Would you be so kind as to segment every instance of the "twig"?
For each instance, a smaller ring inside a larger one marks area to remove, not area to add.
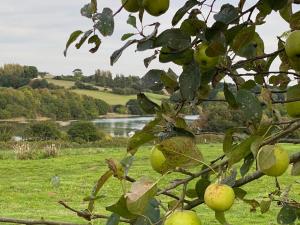
[[[0,218],[0,223],[7,223],[18,224],[35,225],[79,225],[81,224],[77,224],[71,223],[63,222],[47,221],[42,219],[40,220],[24,220],[20,219],[6,218]]]
[[[260,171],[257,171],[252,174],[238,180],[237,180],[233,186],[234,187],[240,187],[244,185],[260,178],[265,175]],[[185,206],[184,209],[191,209],[201,204],[203,204],[203,201],[199,199],[198,199],[191,201],[191,203]],[[291,156],[290,157],[290,163],[300,162],[300,152],[298,153],[296,153]]]

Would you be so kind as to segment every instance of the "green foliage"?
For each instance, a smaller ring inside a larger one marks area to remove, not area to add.
[[[0,124],[0,141],[3,142],[7,142],[11,140],[14,134],[14,130],[15,130],[13,126],[9,124]]]
[[[25,130],[24,134],[25,140],[40,141],[55,140],[61,138],[61,133],[56,123],[49,121],[45,121],[47,122],[40,122],[29,125],[29,127]]]
[[[7,87],[18,88],[26,85],[29,84],[30,80],[37,77],[38,75],[38,71],[36,67],[32,66],[22,66],[18,64],[6,64],[2,67],[0,67],[0,87]]]
[[[38,116],[43,116],[58,120],[79,119],[91,119],[107,113],[110,109],[108,104],[101,100],[86,96],[82,96],[62,89],[58,90],[40,89],[23,88],[18,90],[2,88],[0,90],[0,119],[6,119],[20,117],[31,118],[35,118]]]
[[[94,142],[100,140],[103,136],[103,134],[99,131],[98,131],[96,126],[91,122],[85,121],[80,121],[72,124],[67,132],[71,141],[82,143],[85,142]]]

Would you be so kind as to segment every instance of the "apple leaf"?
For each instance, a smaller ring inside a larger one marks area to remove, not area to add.
[[[128,209],[126,203],[126,199],[123,194],[119,200],[118,201],[118,202],[110,206],[106,207],[106,210],[117,214],[122,217],[128,219],[133,219],[137,217],[137,215],[132,214]]]
[[[122,54],[125,49],[133,44],[137,42],[137,40],[131,40],[127,41],[125,45],[119,49],[114,52],[113,53],[110,58],[110,63],[112,67],[118,60]]]
[[[172,25],[175,26],[189,10],[198,4],[198,1],[196,0],[188,0],[183,7],[180,8],[175,14],[175,15],[172,20]]]
[[[284,224],[282,225],[292,224],[296,221],[297,217],[297,215],[296,208],[293,207],[288,205],[284,205],[281,209],[277,216],[277,220],[278,224]]]
[[[293,176],[300,176],[300,162],[295,162],[297,163],[294,163],[292,167],[291,174]]]
[[[203,157],[201,153],[198,149],[194,139],[189,137],[179,136],[175,137],[174,137],[164,140],[157,146],[159,150],[163,153],[166,159],[166,163],[168,166],[168,168],[184,167],[184,168],[193,166],[198,165],[203,161]]]
[[[104,8],[102,12],[102,13],[97,14],[97,16],[98,22],[93,26],[104,36],[110,36],[113,34],[114,28],[114,22],[113,11],[109,8]]]
[[[243,178],[250,170],[255,160],[254,156],[252,155],[254,154],[250,154],[244,158],[244,162],[240,169],[240,173]]]
[[[225,217],[225,213],[222,211],[215,211],[215,217],[220,224],[225,225],[230,225],[227,221]]]
[[[170,48],[173,49],[181,50],[189,47],[191,43],[191,39],[190,36],[183,32],[179,29],[172,28],[164,31],[156,38],[155,42],[155,46],[158,47],[165,46]]]
[[[238,103],[237,103],[235,95],[233,94],[229,88],[227,83],[224,83],[224,93],[225,99],[228,103],[230,106],[231,107],[235,109],[238,108]]]
[[[299,23],[300,19],[300,11],[297,12],[291,15],[290,20],[290,28],[294,30],[299,30],[300,28],[300,21]]]
[[[160,217],[159,202],[155,199],[154,198],[150,200],[147,206],[143,215],[138,217],[134,223],[132,224],[135,225],[146,225],[161,224],[159,223],[161,219]]]
[[[94,35],[92,36],[88,39],[88,43],[90,44],[94,43],[95,45],[95,47],[91,48],[89,51],[92,53],[98,52],[96,51],[99,49],[101,42],[100,37],[99,39],[98,35]]]
[[[225,24],[230,24],[236,22],[236,18],[238,18],[239,10],[237,8],[230,4],[226,4],[222,5],[221,9],[218,13],[214,15],[214,19],[217,21],[222,22]]]
[[[78,43],[75,45],[77,49],[81,49],[80,48],[82,45],[93,32],[93,30],[90,30],[86,31]]]
[[[72,43],[76,41],[76,40],[83,32],[80,30],[76,30],[78,31],[74,31],[70,36],[66,44],[66,47],[64,51],[64,55],[66,58],[67,52],[67,51],[69,47]]]
[[[257,164],[259,169],[261,170],[265,170],[271,168],[276,162],[276,158],[274,154],[274,145],[264,145],[259,151],[257,157]]]
[[[155,114],[156,112],[161,110],[160,106],[150,100],[145,94],[141,93],[137,95],[137,100],[139,105],[144,112],[150,114]]]
[[[110,217],[108,219],[106,223],[106,225],[118,225],[120,221],[120,215],[116,214],[117,213],[112,213]]]
[[[129,192],[125,194],[127,209],[133,214],[139,215],[143,215],[149,202],[156,194],[158,190],[157,185],[157,183],[155,183],[146,179],[142,179],[139,181],[137,181],[133,183]]]
[[[166,71],[161,70],[153,69],[149,71],[142,77],[142,86],[147,89],[150,89],[154,91],[160,91],[163,87],[163,83],[161,82],[161,78],[165,72]]]
[[[189,101],[193,101],[196,95],[197,95],[197,91],[200,86],[200,74],[199,65],[194,62],[192,62],[192,63],[183,67],[183,71],[179,78],[180,90],[181,95],[184,100]]]
[[[270,198],[269,200],[262,200],[260,204],[261,213],[263,214],[269,211],[270,207],[272,202]]]
[[[122,41],[124,41],[131,37],[135,35],[134,33],[125,33],[127,34],[123,34],[121,38]]]
[[[129,15],[127,22],[127,24],[132,25],[135,29],[137,27],[136,22],[136,17],[131,15]]]
[[[202,178],[198,180],[195,187],[195,190],[198,196],[199,200],[204,201],[204,194],[206,189],[211,183],[208,179],[204,178]]]

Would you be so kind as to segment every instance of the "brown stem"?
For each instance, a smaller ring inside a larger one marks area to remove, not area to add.
[[[5,223],[18,224],[35,225],[79,225],[81,224],[76,224],[72,223],[62,222],[48,221],[41,219],[43,220],[24,220],[20,219],[6,218],[0,218],[0,223]]]

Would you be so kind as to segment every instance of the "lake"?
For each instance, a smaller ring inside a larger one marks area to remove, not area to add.
[[[109,118],[97,119],[93,121],[97,126],[101,130],[108,134],[112,136],[116,136],[123,137],[131,136],[135,131],[140,130],[150,121],[154,119],[154,117],[140,116],[136,116],[138,117],[118,118]],[[197,115],[189,115],[184,117],[189,121],[197,120],[196,119],[200,117]]]

